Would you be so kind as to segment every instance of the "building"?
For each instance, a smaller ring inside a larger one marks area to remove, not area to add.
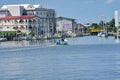
[[[35,37],[38,37],[40,32],[40,25],[39,27],[40,18],[36,16],[5,16],[7,17],[0,18],[0,30],[2,31],[9,30],[7,29],[12,30],[13,29],[21,31],[23,34],[27,34],[28,36],[29,32],[33,31],[32,32],[34,33]]]
[[[41,33],[43,35],[46,37],[52,37],[54,34],[56,29],[55,26],[55,21],[56,13],[54,9],[51,9],[41,8],[41,6],[38,7],[29,9],[30,8],[25,9],[24,11],[24,15],[36,15],[40,17],[40,21]]]
[[[76,23],[75,30],[76,36],[82,36],[84,31],[84,27],[85,28],[83,24],[80,23]]]
[[[39,25],[40,35],[44,36],[45,37],[49,37],[47,36],[52,37],[50,36],[54,35],[55,31],[55,19],[56,13],[54,9],[50,9],[44,8],[40,5],[25,4],[18,4],[14,5],[3,5],[3,6],[0,10],[0,18],[6,17],[9,16],[36,16],[40,17]]]
[[[120,25],[120,10],[116,10],[114,14],[115,16],[115,27],[119,27]]]
[[[57,17],[56,20],[56,29],[57,33],[61,33],[59,34],[63,35],[67,32],[69,31],[74,32],[75,28],[75,19],[68,18],[64,17]]]

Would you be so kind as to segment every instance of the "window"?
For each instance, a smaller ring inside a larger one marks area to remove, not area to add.
[[[10,22],[9,19],[8,22]]]
[[[33,29],[32,28],[31,24],[29,27],[29,30]]]
[[[29,24],[30,23],[33,21],[29,20]]]
[[[53,15],[54,16],[55,16],[54,12]]]
[[[41,14],[42,16],[42,11]]]
[[[38,15],[38,12],[35,13]]]
[[[51,22],[54,20],[50,19],[50,23]]]
[[[20,23],[24,23],[24,20],[21,19],[19,22]]]
[[[6,23],[8,21],[5,20],[4,22]]]
[[[0,29],[3,29],[3,27],[0,27]]]
[[[25,29],[24,26],[20,26],[20,29],[23,30]]]
[[[45,11],[44,14],[45,15],[46,15]]]
[[[33,22],[34,23],[37,21],[34,19]]]

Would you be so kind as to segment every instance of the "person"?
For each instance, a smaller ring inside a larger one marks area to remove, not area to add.
[[[57,43],[57,45],[60,45],[61,44],[61,40],[58,40]]]
[[[61,41],[64,42],[64,39],[62,37]]]

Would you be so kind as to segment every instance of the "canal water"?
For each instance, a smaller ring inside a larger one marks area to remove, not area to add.
[[[68,39],[68,45],[64,45],[58,46],[54,43],[50,41],[44,42],[43,43],[37,42],[33,42],[35,43],[34,45],[29,42],[28,41],[26,45],[22,45],[19,43],[15,44],[20,46],[8,46],[4,44],[9,44],[14,45],[11,43],[16,43],[14,42],[2,42],[0,48],[0,80],[120,80],[120,44],[117,40],[117,43],[113,37],[104,38],[98,37],[79,37],[81,38],[76,38]]]

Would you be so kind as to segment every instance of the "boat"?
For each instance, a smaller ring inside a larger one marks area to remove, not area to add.
[[[0,38],[0,42],[7,41],[7,38],[3,35],[1,35]]]
[[[100,34],[99,32],[97,36],[100,37],[107,37],[108,35],[108,33],[106,32],[100,32]]]
[[[69,40],[65,39],[61,38],[63,39],[59,39],[56,44],[59,45],[68,45],[68,41]]]
[[[97,36],[100,37],[108,37],[109,35],[108,36],[107,24],[105,24],[105,21],[101,20],[102,22],[102,28],[100,34],[99,32]]]

